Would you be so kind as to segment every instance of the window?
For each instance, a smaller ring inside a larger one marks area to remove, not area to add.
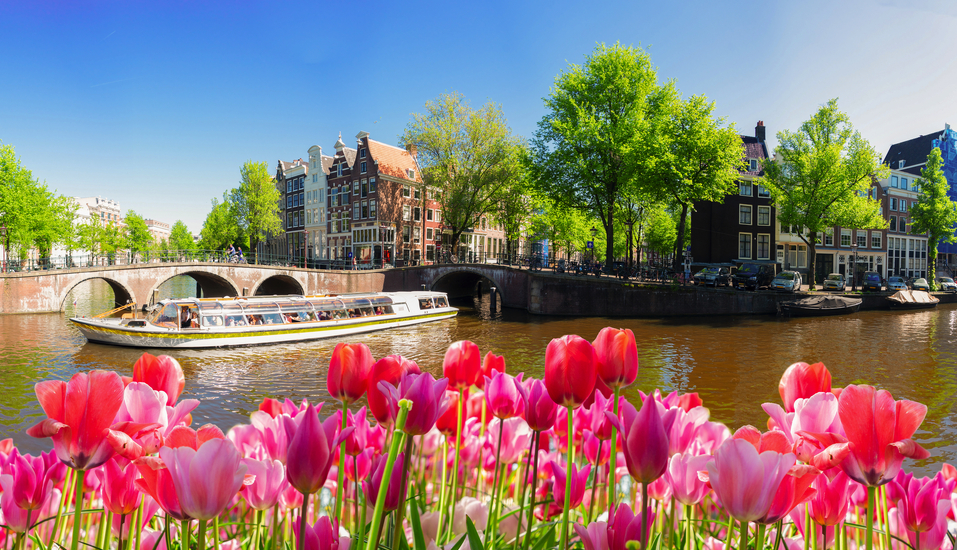
[[[762,260],[770,260],[770,234],[758,234],[757,237],[756,249],[757,255],[757,259]]]
[[[790,245],[789,256],[789,263],[791,267],[806,267],[807,261],[807,257],[806,246],[802,245],[797,246],[793,245]]]
[[[410,189],[408,185],[404,185],[402,189],[402,196],[405,197],[409,197],[411,196],[410,191]]]
[[[367,171],[367,163],[365,162],[361,162],[360,165],[360,172],[362,173],[366,173]]]
[[[907,201],[902,199],[900,202],[900,212],[907,212]]]
[[[297,213],[294,213],[294,219],[293,217],[294,223],[294,227],[299,227],[300,223],[299,214],[299,212],[295,212]]]
[[[306,213],[306,224],[312,224],[311,210],[307,210]]]
[[[360,158],[366,158],[366,149],[362,148],[364,149],[360,149]]]
[[[896,231],[897,229],[897,217],[895,216],[890,216],[889,226],[889,230],[892,231]]]
[[[416,200],[420,200],[421,198],[421,191],[419,188],[415,188],[414,191],[414,197]]]
[[[421,211],[420,207],[415,207],[413,211],[413,217],[414,221],[421,221]]]
[[[751,259],[751,253],[752,235],[749,233],[739,233],[739,259]]]
[[[898,163],[898,169],[903,169],[905,165],[905,161],[904,160],[900,160]]]
[[[900,233],[907,233],[907,221],[905,218],[901,217],[899,221],[899,226],[898,228]]]
[[[758,206],[758,218],[757,222],[759,226],[770,226],[770,206]]]
[[[375,178],[370,178],[369,181],[369,192],[372,193],[376,192],[377,187]]]
[[[433,228],[426,228],[426,240],[433,240]]]
[[[857,246],[864,249],[867,245],[867,236],[866,231],[857,231],[856,238]]]
[[[359,219],[360,208],[360,204],[358,202],[354,202],[353,205],[353,219]]]
[[[293,198],[291,195],[287,195],[287,209],[292,208],[292,202]]]
[[[892,175],[890,179],[891,181],[891,187],[894,188],[898,188],[899,186],[898,180],[898,176],[894,175]]]
[[[300,192],[299,195],[299,204],[300,206],[304,206],[305,202],[304,201],[304,192]]]
[[[841,229],[841,247],[851,247],[851,231],[848,229]]]
[[[341,177],[342,175],[342,163],[338,164],[336,168],[337,170],[337,177]]]
[[[749,170],[753,172],[758,170],[758,160],[756,159],[749,159]]]
[[[373,199],[369,201],[369,217],[375,219],[376,217],[376,201]]]
[[[409,205],[405,205],[401,208],[403,208],[403,215],[402,219],[405,221],[410,221],[411,219],[411,208]]]
[[[749,205],[739,205],[739,224],[746,225],[752,225],[752,207]]]
[[[749,182],[739,182],[739,195],[742,196],[748,196],[748,197],[752,196],[752,191],[753,185]]]
[[[421,228],[417,226],[413,228],[413,243],[415,244],[419,244],[421,240]]]
[[[410,240],[410,226],[403,226],[402,230],[402,234],[403,242],[408,243]]]
[[[436,210],[435,221],[438,223],[442,222],[441,221],[441,212],[440,210]]]
[[[833,246],[834,241],[833,236],[833,230],[827,230],[824,234],[824,245],[827,246]]]
[[[368,192],[368,184],[366,179],[362,179],[364,180],[361,180],[361,197],[365,198],[367,196]]]
[[[359,193],[359,188],[360,184],[359,180],[356,180],[352,182],[353,188],[353,195],[358,195]]]
[[[426,212],[426,220],[429,221],[433,221],[434,217],[434,210],[429,208]]]
[[[313,180],[312,178],[313,183],[316,183],[317,181],[317,174],[313,174]],[[315,160],[313,163],[313,167],[315,168]]]
[[[369,218],[368,201],[362,201],[361,205],[362,217],[363,218]]]
[[[890,210],[895,212],[898,208],[898,199],[893,197],[890,200]]]
[[[415,178],[415,170],[411,169],[408,169],[407,171],[409,179],[414,180]]]
[[[878,232],[872,232],[871,237],[871,248],[878,249],[882,248],[882,234]]]
[[[902,177],[900,181],[901,183],[901,189],[906,190],[908,189],[908,179],[906,178]]]
[[[758,197],[761,198],[768,198],[770,197],[770,193],[768,188],[759,185],[758,188]]]

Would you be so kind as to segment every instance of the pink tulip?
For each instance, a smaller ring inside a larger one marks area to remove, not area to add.
[[[453,533],[457,535],[461,535],[466,533],[467,527],[466,518],[471,519],[476,529],[480,532],[484,531],[487,527],[489,516],[489,511],[486,504],[472,497],[464,497],[455,504],[452,525]]]
[[[708,409],[699,406],[687,411],[681,408],[676,407],[667,410],[662,418],[668,437],[670,455],[685,453],[696,439],[697,431],[700,426],[707,422],[710,414]]]
[[[567,335],[550,341],[546,349],[544,383],[551,399],[557,404],[566,407],[576,408],[585,402],[595,388],[596,370],[596,358],[594,349],[589,342],[576,335]]]
[[[709,455],[700,455],[696,456],[688,453],[672,455],[669,461],[666,476],[671,487],[676,500],[683,505],[697,505],[710,490],[707,484],[699,479],[698,472],[706,470],[708,462],[713,458]]]
[[[173,449],[165,447],[160,450],[160,455],[168,470],[183,512],[194,519],[207,520],[218,516],[232,500],[242,487],[247,467],[241,463],[241,456],[229,440],[221,439],[212,439],[207,441],[197,450],[187,447]]]
[[[820,476],[821,471],[811,465],[797,464],[791,467],[775,492],[773,501],[765,514],[756,520],[758,523],[773,524],[787,516],[792,510],[812,497],[816,493],[811,485],[816,478]]]
[[[712,460],[707,463],[707,473],[712,489],[728,514],[742,522],[749,522],[759,520],[768,512],[780,486],[796,460],[794,454],[782,454],[770,451],[759,454],[756,448],[746,440],[738,439],[726,440],[716,452]]]
[[[634,514],[631,508],[623,503],[618,505],[607,532],[609,550],[626,550],[628,542],[643,540],[647,541],[651,529],[655,521],[655,514],[650,512],[647,523],[646,530],[642,538],[642,513]]]
[[[591,522],[586,528],[578,524],[573,525],[574,529],[581,539],[585,550],[610,550],[608,544],[608,530],[606,522]]]
[[[242,493],[246,500],[253,509],[260,510],[268,510],[278,503],[279,497],[283,489],[289,485],[286,479],[284,466],[279,460],[257,460],[250,458],[242,458],[242,464],[246,466],[248,474],[256,477],[252,482],[242,487]]]
[[[551,429],[555,425],[558,406],[551,398],[544,384],[541,380],[532,378],[524,382],[526,399],[524,415],[523,416],[531,429],[539,432]]]
[[[799,362],[788,366],[779,383],[779,392],[787,412],[794,412],[794,402],[800,398],[809,398],[818,392],[831,392],[831,374],[822,362],[811,365],[803,362]]]
[[[819,525],[832,527],[844,521],[850,501],[849,498],[852,487],[851,480],[842,471],[838,471],[830,480],[827,475],[816,476],[811,488],[816,489],[816,493],[808,502],[808,510],[813,521]]]
[[[398,413],[398,403],[402,398],[412,402],[412,407],[408,413],[403,431],[410,435],[424,435],[431,431],[440,415],[446,412],[448,405],[446,390],[448,383],[448,379],[435,380],[430,373],[406,373],[401,379],[397,387],[387,382],[380,382],[379,391],[386,393],[390,422]]]
[[[170,472],[161,458],[157,457],[143,457],[133,462],[142,477],[133,481],[135,486],[141,491],[149,495],[167,515],[177,520],[191,519],[183,509],[177,494]]]
[[[24,510],[32,511],[41,508],[48,499],[50,494],[53,489],[54,483],[47,471],[47,467],[42,457],[34,457],[30,455],[16,455],[12,463],[4,471],[10,474],[13,482],[10,490],[4,489],[5,493],[9,492],[16,506]]]
[[[417,373],[421,372],[416,363],[398,355],[389,355],[381,359],[373,365],[368,381],[367,398],[370,412],[379,423],[391,423],[386,397],[378,388],[379,382],[385,382],[397,386],[402,376],[407,373]]]
[[[850,385],[843,390],[839,399],[839,414],[848,441],[852,444],[850,453],[840,465],[850,478],[868,487],[878,486],[890,482],[900,469],[905,457],[920,459],[927,458],[931,455],[911,438],[924,419],[927,411],[926,405],[906,400],[895,401],[889,392],[869,386]]]
[[[280,494],[279,503],[282,508],[288,510],[300,510],[304,501],[304,495],[291,485],[287,485]]]
[[[594,436],[603,441],[608,441],[611,439],[613,423],[607,418],[605,412],[614,414],[614,399],[609,399],[599,392],[595,392],[595,399],[588,409],[579,409],[578,414],[583,413],[583,431],[586,426],[592,431]],[[620,397],[619,404],[625,401],[625,397]]]
[[[756,428],[747,424],[736,430],[732,437],[733,439],[746,441],[753,445],[756,450],[760,453],[768,451],[772,451],[783,454],[787,453],[791,451],[791,445],[786,436],[781,430],[772,430],[762,433]]]
[[[950,496],[954,488],[954,482],[945,480],[940,472],[934,478],[916,478],[911,474],[901,471],[888,486],[889,496],[892,502],[897,504],[901,520],[908,530],[916,532],[925,532],[935,528],[937,521],[937,512],[938,504],[942,501],[950,502]]]
[[[355,429],[349,436],[344,439],[346,455],[355,456],[363,452],[367,448],[372,447],[380,451],[384,445],[385,439],[385,429],[379,424],[372,426],[368,420],[366,407],[362,407],[354,415],[350,412],[347,413],[347,426],[351,426]],[[341,411],[337,411],[336,415],[341,423]]]
[[[134,460],[146,454],[156,453],[165,443],[165,437],[176,427],[185,426],[189,419],[189,414],[199,405],[199,401],[194,399],[185,399],[173,406],[168,405],[167,395],[164,391],[156,390],[145,383],[133,381],[126,386],[123,397],[123,402],[116,416],[107,438],[116,453],[130,460]]]
[[[347,537],[339,537],[338,521],[334,522],[327,516],[321,516],[313,526],[306,525],[303,531],[304,541],[304,545],[297,543],[296,548],[300,548],[303,550],[349,550],[351,540]],[[299,529],[294,529],[297,542],[299,535]]]
[[[341,438],[348,436],[353,428],[347,428],[337,436],[338,425],[335,417],[328,418],[324,423],[320,423],[315,406],[310,405],[301,415],[303,420],[296,428],[288,446],[286,461],[286,476],[291,485],[304,494],[311,494],[320,490],[325,483],[334,460],[334,451]]]
[[[931,529],[921,532],[909,530],[903,518],[903,511],[899,508],[894,508],[888,512],[891,533],[902,538],[906,536],[914,550],[936,550],[949,548],[948,539],[948,522],[947,517],[950,507],[941,500],[937,505],[935,520]]]
[[[182,369],[175,359],[165,354],[157,357],[145,352],[135,363],[133,369],[133,381],[145,383],[154,390],[164,392],[167,398],[166,405],[174,406],[185,387],[185,377]]]
[[[636,411],[630,403],[624,403],[619,410],[619,418],[607,413],[607,417],[611,419],[622,433],[623,443],[622,450],[629,473],[638,483],[648,484],[661,477],[667,469],[669,456],[669,441],[659,410],[659,404],[650,397],[646,397],[640,411]]]
[[[117,459],[113,458],[105,463],[99,472],[102,486],[101,494],[106,509],[118,515],[131,514],[139,504],[141,494],[135,483],[138,473],[136,467],[129,462],[122,466]]]
[[[607,444],[596,437],[591,430],[584,430],[583,435],[582,449],[585,457],[589,464],[596,466],[605,465],[610,459],[610,451],[611,447],[610,443]]]
[[[587,487],[587,483],[591,470],[591,465],[584,466],[580,471],[573,462],[571,473],[571,480],[570,507],[575,508],[581,504]],[[554,502],[560,506],[564,505],[566,480],[566,470],[557,463],[552,463],[552,469],[555,481],[554,488]]]
[[[405,498],[401,495],[402,475],[402,465],[404,461],[404,453],[400,452],[396,456],[390,480],[387,486],[384,509],[386,511],[396,510]],[[382,480],[388,459],[384,454],[376,462],[372,476],[369,481],[363,481],[361,485],[368,502],[376,502],[382,485]]]
[[[330,360],[327,378],[327,389],[332,397],[347,404],[357,400],[363,396],[367,389],[372,368],[375,362],[370,350],[365,344],[359,343],[354,344],[338,343],[334,349]]]
[[[505,361],[504,357],[496,355],[489,351],[485,356],[482,364],[481,371],[476,381],[476,386],[480,389],[485,389],[486,378],[490,379],[494,377],[496,373],[506,373]]]
[[[459,341],[450,345],[445,355],[443,365],[443,376],[449,380],[449,388],[457,390],[463,390],[475,384],[481,372],[481,360],[478,346],[470,341]]]
[[[39,438],[52,437],[57,456],[65,464],[78,470],[92,469],[102,464],[114,454],[113,448],[106,440],[107,431],[121,406],[124,388],[122,379],[114,372],[94,370],[89,373],[75,373],[69,382],[57,381],[45,381],[36,384],[35,389],[38,400],[48,418],[27,430],[28,435]]]
[[[259,441],[265,451],[270,458],[281,462],[286,463],[288,449],[291,436],[295,433],[296,428],[301,422],[303,417],[300,415],[294,418],[286,414],[282,414],[272,417],[267,413],[262,411],[255,411],[250,416],[252,425],[259,433]]]
[[[512,464],[518,461],[522,453],[529,448],[532,433],[526,422],[520,418],[516,417],[503,420],[497,419],[489,424],[487,435],[488,441],[493,445],[492,452],[487,456],[494,457],[494,447],[499,440],[499,431],[502,430],[501,445],[499,460],[501,464]]]
[[[198,450],[201,445],[212,439],[226,439],[225,436],[217,426],[210,424],[206,424],[195,430],[186,426],[178,426],[171,430],[165,441],[165,446],[172,448],[188,447],[194,450]]]
[[[3,492],[0,496],[0,510],[3,514],[3,523],[11,532],[23,533],[51,515],[51,509],[59,504],[61,494],[58,489],[53,489],[46,495],[38,510],[23,509],[17,506],[15,496],[15,482],[12,474],[2,474],[0,478],[0,488]]]
[[[522,373],[515,377],[502,372],[495,372],[492,378],[484,377],[485,399],[490,413],[493,417],[504,419],[519,416],[525,411],[524,389],[522,385]]]
[[[373,461],[376,451],[372,448],[368,448],[355,457],[350,457],[345,460],[345,467],[344,472],[347,479],[352,482],[361,481],[368,477],[372,469]]]
[[[596,354],[596,366],[597,378],[607,386],[612,389],[625,387],[632,384],[636,378],[639,366],[636,342],[633,332],[629,329],[615,329],[607,326],[601,330],[592,344]]]
[[[672,489],[664,475],[646,486],[649,497],[660,502],[666,502],[672,498]]]
[[[299,413],[304,411],[308,407],[308,402],[305,398],[298,406],[288,398],[282,403],[275,399],[269,398],[265,398],[257,410],[265,412],[274,418],[280,415],[285,414],[291,417],[295,418]]]
[[[139,531],[145,534],[144,529],[149,523],[155,515],[159,508],[158,504],[150,497],[147,495],[143,497],[142,516],[138,526],[134,528],[133,523],[133,514],[128,514],[124,516],[114,514],[112,517],[111,530],[114,536],[118,536],[122,535],[124,542],[129,540],[130,532],[135,533]],[[153,550],[153,546],[149,546],[146,550]]]

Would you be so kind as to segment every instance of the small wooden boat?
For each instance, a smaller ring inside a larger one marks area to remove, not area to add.
[[[862,298],[857,298],[833,295],[808,296],[798,300],[778,303],[778,311],[783,314],[796,317],[801,316],[823,316],[840,315],[858,312],[862,302]]]
[[[90,342],[135,347],[158,348],[204,348],[281,343],[337,337],[406,326],[455,317],[457,309],[449,306],[446,294],[437,292],[396,292],[322,296],[261,296],[237,298],[184,299],[164,300],[153,306],[144,318],[93,318],[79,317],[70,319]]]
[[[890,302],[890,309],[900,310],[903,309],[927,309],[936,307],[939,302],[938,298],[924,291],[916,290],[901,290],[887,298]]]

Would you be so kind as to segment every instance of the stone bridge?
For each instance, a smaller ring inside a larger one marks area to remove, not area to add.
[[[468,296],[477,290],[497,286],[503,306],[527,308],[528,284],[527,272],[512,268],[489,265],[448,265],[365,271],[321,271],[299,268],[191,262],[116,266],[0,274],[0,314],[64,311],[71,291],[79,284],[95,279],[103,280],[111,287],[118,305],[132,302],[140,306],[150,303],[155,290],[163,283],[174,277],[184,275],[193,277],[202,297],[287,294],[314,294],[414,290],[425,288],[444,291],[453,296]]]

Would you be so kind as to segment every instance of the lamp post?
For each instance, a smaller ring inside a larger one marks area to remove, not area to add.
[[[0,261],[0,272],[6,272],[7,255],[6,248],[6,234],[7,230],[4,223],[0,228],[0,246],[3,250],[3,254],[2,261]]]
[[[630,220],[626,222],[628,233],[628,243],[627,247],[628,251],[628,259],[627,266],[629,277],[632,270],[632,238],[633,221]]]
[[[851,266],[850,273],[852,280],[852,292],[856,292],[856,273],[857,255],[858,245],[855,239],[851,246],[853,254],[853,258]]]
[[[597,234],[597,230],[594,226],[589,230],[592,238],[592,247],[591,254],[592,258],[591,259],[593,265],[595,262],[594,241]]]

